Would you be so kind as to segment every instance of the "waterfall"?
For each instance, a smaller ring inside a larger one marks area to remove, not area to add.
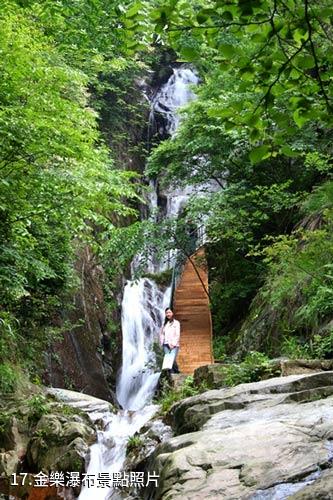
[[[171,288],[162,289],[150,279],[143,278],[136,281],[128,281],[125,285],[122,304],[123,361],[117,384],[117,398],[122,408],[116,415],[108,412],[103,417],[104,427],[98,434],[97,442],[90,449],[90,458],[87,473],[92,474],[103,472],[111,473],[121,471],[126,457],[126,445],[129,437],[135,434],[157,412],[157,406],[150,404],[160,375],[156,368],[156,362],[153,344],[159,340],[159,333],[164,317],[164,309],[169,305]],[[169,135],[175,134],[180,120],[177,110],[195,97],[190,86],[198,83],[198,77],[192,69],[185,67],[180,67],[173,70],[173,74],[169,79],[157,92],[151,102],[151,119],[156,112],[164,116],[165,129]],[[173,217],[178,215],[185,202],[193,191],[191,188],[167,193],[166,217]],[[80,496],[80,500],[98,499],[102,500],[112,498],[118,494],[114,491],[97,488],[89,488],[83,487]],[[149,213],[153,214],[158,207],[157,183],[152,180],[149,200]],[[158,263],[147,270],[151,272],[159,271],[165,268],[165,263]]]
[[[123,363],[117,386],[117,398],[122,407],[132,410],[140,410],[153,395],[160,374],[154,371],[155,358],[152,346],[162,325],[164,314],[164,310],[170,303],[170,287],[163,293],[152,280],[142,279],[138,283],[128,282],[125,287],[122,305],[123,356]]]
[[[155,357],[152,347],[153,342],[157,340],[164,316],[164,309],[170,304],[170,286],[163,293],[153,281],[144,278],[135,283],[130,281],[125,285],[122,307],[123,357],[123,363],[117,386],[117,398],[122,407],[133,410],[138,410],[147,404],[153,395],[159,376],[153,369]],[[198,83],[198,78],[194,71],[186,67],[173,69],[173,73],[169,79],[157,92],[152,100],[151,109],[153,113],[160,113],[164,116],[167,132],[172,135],[176,130],[180,119],[176,111],[195,97],[190,85]],[[177,189],[177,193],[173,192],[173,196],[167,197],[167,210],[166,217],[177,216],[189,195],[190,189],[185,193]],[[151,192],[148,199],[149,207],[149,212],[154,218],[154,213],[158,207],[157,181],[150,181]],[[165,263],[161,262],[154,265],[154,255],[151,255],[151,263],[148,268],[148,272],[158,272],[165,269]]]
[[[176,131],[180,122],[180,117],[177,110],[196,97],[191,88],[191,85],[197,85],[199,81],[197,74],[191,69],[187,67],[181,66],[181,67],[173,69],[173,73],[169,79],[156,93],[152,101],[152,107],[151,118],[154,119],[155,113],[160,113],[164,118],[166,132],[170,135],[173,135]]]

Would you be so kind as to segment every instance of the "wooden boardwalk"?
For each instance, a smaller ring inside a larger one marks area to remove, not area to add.
[[[178,363],[181,372],[185,374],[192,374],[197,367],[204,365],[213,363],[212,342],[212,326],[208,295],[204,289],[208,290],[208,276],[204,250],[205,249],[201,248],[191,256],[191,261],[187,259],[181,278],[175,292],[174,301],[174,305],[175,317],[180,321],[181,327],[181,331],[180,350],[178,356]],[[193,262],[200,276],[200,279],[191,262]]]

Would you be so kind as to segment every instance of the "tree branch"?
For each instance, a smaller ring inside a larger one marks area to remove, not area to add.
[[[212,25],[186,26],[177,26],[173,28],[171,27],[167,27],[166,31],[170,32],[171,31],[187,31],[195,29],[212,29],[225,28],[233,26],[240,26],[240,27],[244,26],[261,25],[269,23],[271,19],[269,18],[268,18],[261,21],[238,22],[228,22],[230,23],[225,22]]]
[[[266,101],[272,89],[280,79],[283,73],[290,63],[303,49],[305,45],[309,42],[309,38],[306,39],[306,40],[302,42],[301,46],[290,56],[288,58],[282,65],[279,69],[278,73],[274,80],[272,81],[264,95],[260,100],[255,109],[253,113],[254,115],[264,101]]]
[[[327,94],[321,77],[319,64],[312,36],[313,34],[313,28],[310,20],[309,11],[309,5],[308,0],[304,0],[305,2],[305,17],[306,23],[308,27],[308,33],[309,33],[308,37],[310,44],[311,52],[314,59],[316,72],[316,79],[317,79],[324,98],[326,103],[327,110],[330,111],[332,110],[332,105],[330,104],[330,100]]]

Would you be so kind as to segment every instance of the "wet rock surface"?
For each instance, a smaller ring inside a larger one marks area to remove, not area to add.
[[[321,476],[314,482],[310,484],[306,485],[294,495],[290,496],[290,500],[311,500],[315,499],[328,500],[333,500],[333,468],[322,472]]]
[[[285,360],[281,361],[281,375],[286,376],[296,374],[314,373],[322,371],[329,371],[333,370],[333,360],[319,359],[312,359],[308,360],[302,359],[296,359],[294,360]]]
[[[127,446],[127,453],[125,465],[125,469],[130,471],[138,469],[146,460],[149,455],[154,451],[158,444],[165,442],[168,439],[172,437],[173,433],[171,427],[167,425],[159,418],[155,418],[147,423],[134,437],[138,440],[131,445],[131,440]]]
[[[171,411],[174,428],[179,435],[159,445],[150,458],[147,470],[154,470],[161,476],[158,490],[146,492],[146,498],[167,500],[182,499],[198,500],[203,498],[216,499],[248,499],[256,500],[273,499],[332,498],[331,494],[333,447],[333,371],[275,378],[259,382],[240,385],[229,389],[211,390],[176,404]]]

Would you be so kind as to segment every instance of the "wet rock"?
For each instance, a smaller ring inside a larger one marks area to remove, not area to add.
[[[8,414],[6,419],[2,419],[1,425],[2,429],[0,435],[0,477],[9,477],[12,473],[16,472],[18,466],[25,454],[29,437],[25,432],[24,434],[25,427],[15,416]],[[6,412],[1,415],[6,417]]]
[[[176,430],[183,434],[172,438],[159,445],[149,459],[147,469],[161,475],[157,490],[146,491],[146,498],[169,500],[233,499],[260,500],[276,498],[281,500],[302,491],[313,491],[316,495],[296,498],[332,498],[324,496],[316,496],[317,492],[329,490],[331,475],[320,471],[331,466],[333,443],[333,371],[305,375],[293,375],[242,385],[229,389],[213,390],[180,402],[173,409],[173,422]],[[280,491],[279,496],[271,496],[274,490]]]
[[[268,380],[246,384],[241,384],[235,387],[216,390],[207,391],[197,396],[188,398],[173,406],[170,412],[170,416],[176,433],[192,432],[200,429],[204,424],[213,414],[226,410],[237,410],[242,409],[252,404],[263,403],[267,399],[271,400],[275,398],[277,404],[284,402],[295,401],[302,402],[326,396],[333,394],[333,372],[323,372],[308,376],[294,375],[295,376],[273,378]]]
[[[195,385],[199,387],[202,383],[206,384],[208,388],[220,388],[226,386],[225,381],[225,374],[222,369],[226,365],[222,364],[214,364],[202,366],[196,369],[193,376]]]
[[[323,472],[320,478],[314,482],[308,485],[304,486],[300,491],[289,497],[289,500],[312,500],[316,499],[325,500],[333,500],[333,469],[330,469]]]
[[[105,412],[116,412],[116,406],[107,401],[85,394],[77,392],[64,389],[56,388],[47,388],[46,392],[52,396],[54,396],[57,400],[66,404],[80,411],[85,413],[92,421],[96,421],[103,416]]]
[[[12,473],[16,471],[19,462],[19,458],[15,450],[11,450],[9,451],[0,453],[0,475],[4,477],[10,477]]]
[[[146,424],[134,437],[137,438],[137,445],[131,446],[127,446],[127,454],[125,466],[125,470],[135,470],[141,467],[151,453],[155,450],[156,446],[170,438],[173,434],[171,427],[167,425],[160,419],[153,419]]]

